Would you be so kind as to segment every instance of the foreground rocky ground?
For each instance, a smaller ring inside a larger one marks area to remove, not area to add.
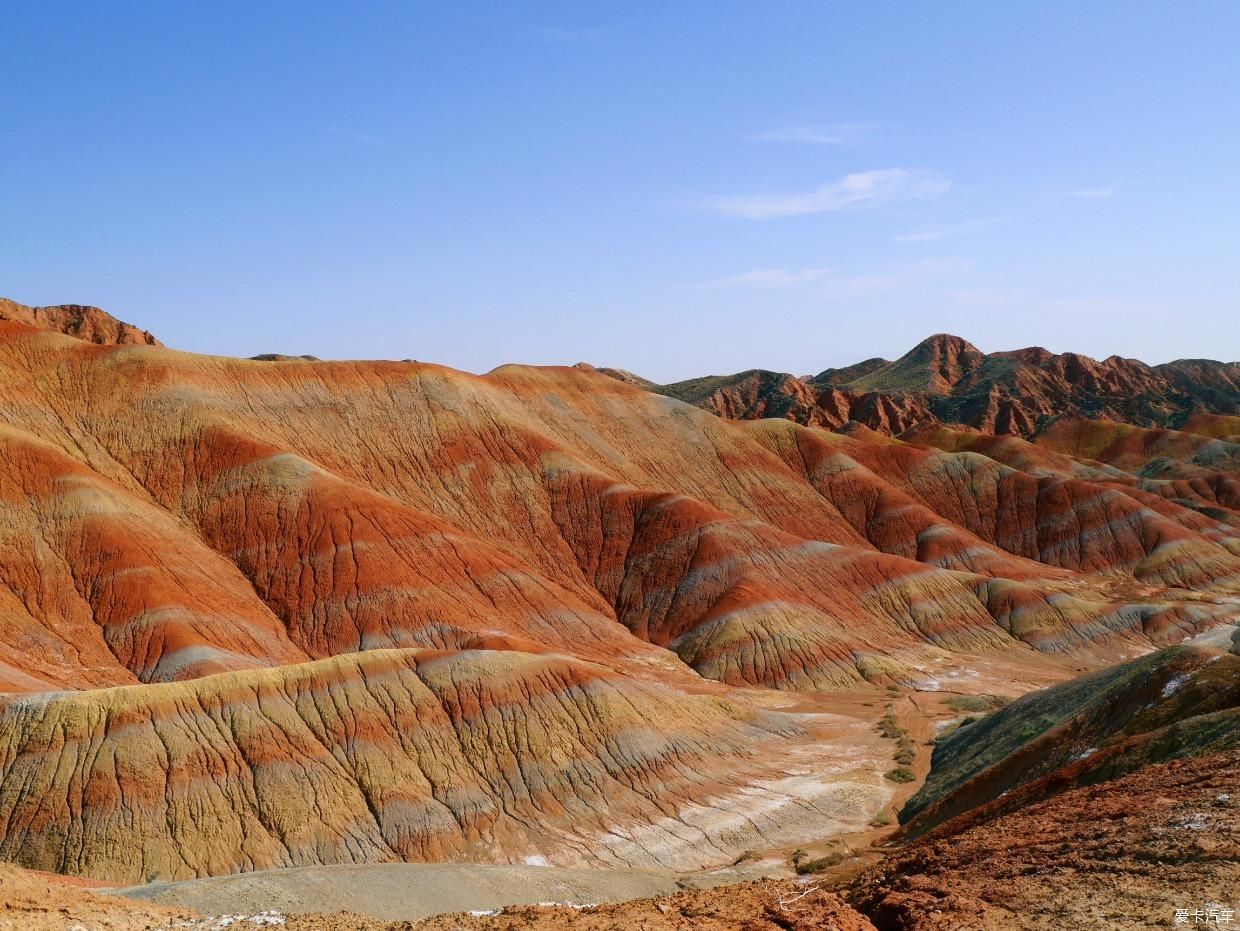
[[[1108,927],[1173,927],[1176,909],[1232,909],[1240,921],[1240,751],[1158,765],[1109,783],[1076,789],[996,818],[991,805],[954,821],[889,858],[849,888],[847,898],[880,928],[895,931],[946,931],[966,927],[978,929]],[[1023,791],[1033,794],[1046,788],[1035,783]]]
[[[389,922],[347,913],[290,915],[272,911],[205,916],[101,894],[53,878],[7,866],[0,868],[0,931],[155,931],[254,931],[263,927],[295,931],[483,931],[487,929],[526,929],[601,931],[815,931],[874,931],[871,923],[819,882],[769,881],[738,884],[707,891],[690,890],[656,898],[582,908],[559,906],[516,906],[492,914],[451,914],[416,922]]]

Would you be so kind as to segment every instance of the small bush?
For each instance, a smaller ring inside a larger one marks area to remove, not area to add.
[[[888,826],[891,822],[890,815],[884,811],[874,817],[869,823],[871,827],[879,828]]]
[[[901,726],[893,715],[889,713],[883,716],[876,725],[879,735],[887,739],[896,739],[907,738],[908,734],[907,730]]]
[[[796,872],[801,875],[817,873],[843,862],[848,857],[843,851],[835,851],[821,858],[802,862],[796,866]]]
[[[1025,723],[1020,729],[1017,735],[1018,739],[1022,742],[1028,742],[1039,736],[1043,732],[1044,728],[1034,723]]]
[[[906,783],[915,781],[916,777],[912,771],[903,766],[901,766],[887,772],[884,777],[889,780],[898,783]]]
[[[988,710],[989,704],[984,697],[967,695],[954,695],[947,698],[943,703],[950,709],[960,712],[978,712]]]
[[[912,744],[902,745],[894,758],[896,762],[903,765],[907,765],[913,763],[916,758],[916,752]]]

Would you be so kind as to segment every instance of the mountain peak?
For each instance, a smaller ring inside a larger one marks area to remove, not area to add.
[[[923,340],[906,353],[903,359],[922,358],[930,357],[935,358],[952,358],[964,355],[969,356],[979,356],[983,355],[979,349],[964,338],[946,333],[939,333],[930,336]]]
[[[891,386],[896,388],[925,391],[935,395],[951,393],[952,388],[984,362],[986,356],[964,338],[944,333],[939,333],[926,338],[890,365],[872,372],[853,383],[863,387]]]

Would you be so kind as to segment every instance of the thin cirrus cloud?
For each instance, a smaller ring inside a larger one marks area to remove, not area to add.
[[[912,200],[928,200],[943,196],[950,188],[950,182],[939,172],[893,168],[853,173],[808,191],[784,194],[724,195],[709,198],[700,205],[705,209],[721,215],[753,220],[761,220],[826,213],[877,206],[888,203]]]
[[[877,129],[877,125],[872,123],[840,123],[822,127],[806,126],[787,127],[762,133],[756,137],[759,141],[793,143],[834,146],[854,144]]]
[[[822,279],[831,273],[827,268],[810,268],[795,270],[780,268],[770,269],[756,269],[745,273],[706,283],[697,287],[710,288],[780,289],[794,287]]]
[[[897,235],[891,240],[896,243],[936,243],[977,232],[989,226],[992,221],[973,221],[935,229],[914,231]]]

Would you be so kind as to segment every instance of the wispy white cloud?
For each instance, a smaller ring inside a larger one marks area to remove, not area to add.
[[[827,268],[811,268],[796,270],[780,268],[758,269],[696,286],[703,288],[731,288],[778,289],[794,287],[822,279],[831,273]]]
[[[972,221],[934,229],[914,231],[895,236],[892,241],[896,243],[933,243],[955,238],[973,233],[985,228],[989,223],[981,221]]]
[[[975,261],[969,258],[945,257],[920,259],[911,266],[910,273],[917,275],[951,275],[966,274],[973,271],[976,266]]]
[[[1114,187],[1100,187],[1080,189],[1066,192],[1061,196],[1074,199],[1104,199],[1116,196],[1116,191]]]
[[[787,127],[762,133],[756,137],[761,141],[810,144],[815,145],[846,145],[855,143],[878,128],[876,123],[840,123],[823,126],[810,126],[806,125]]]
[[[824,213],[873,206],[896,201],[935,199],[950,190],[950,182],[939,172],[894,168],[874,170],[850,174],[809,191],[784,194],[722,195],[710,198],[700,204],[703,208],[723,215],[755,220]]]

